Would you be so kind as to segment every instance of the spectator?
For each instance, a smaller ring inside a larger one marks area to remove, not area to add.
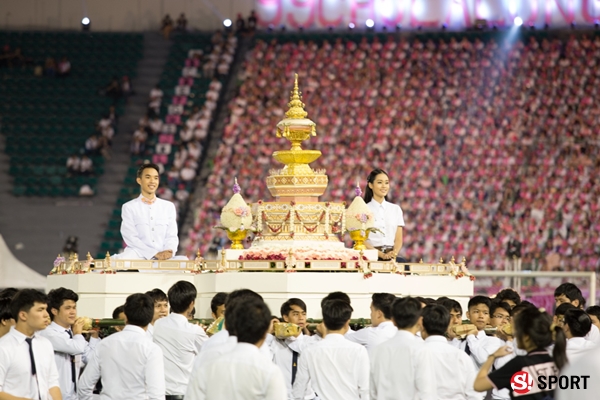
[[[63,56],[58,64],[58,76],[61,77],[65,77],[69,75],[70,75],[71,69],[71,64],[67,58]]]
[[[93,161],[86,155],[84,155],[81,160],[79,172],[83,175],[87,176],[92,174],[93,170]]]
[[[72,154],[67,160],[66,165],[67,169],[70,174],[78,174],[80,170],[81,159],[75,154]]]
[[[170,36],[170,34],[173,28],[173,22],[169,14],[166,14],[162,21],[161,29],[162,35],[163,33],[164,38],[168,40]]]
[[[106,96],[113,98],[114,102],[116,102],[122,95],[121,87],[119,83],[118,78],[114,75],[110,83],[104,88],[104,92]]]
[[[44,69],[44,75],[50,77],[55,77],[57,68],[55,60],[51,57],[47,57],[45,62]]]
[[[186,19],[184,12],[183,14],[182,12],[177,20],[177,29],[180,31],[185,32],[187,29],[187,22],[188,24],[187,17]]]
[[[238,13],[236,21],[236,32],[239,33],[243,33],[246,31],[245,28],[245,21],[241,13]]]
[[[248,18],[248,29],[250,33],[254,33],[255,29],[256,31],[257,23],[258,19],[257,18],[255,10],[252,10],[249,17]]]

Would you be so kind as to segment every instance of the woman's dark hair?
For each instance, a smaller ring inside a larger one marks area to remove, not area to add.
[[[591,318],[586,312],[582,310],[577,308],[573,308],[566,311],[564,315],[564,322],[569,328],[571,332],[574,337],[585,337],[590,331],[592,324]]]
[[[62,287],[59,288],[53,289],[49,292],[47,296],[48,300],[48,311],[51,319],[54,320],[54,316],[55,317],[51,311],[53,309],[57,309],[57,314],[61,307],[66,300],[71,300],[77,303],[78,299],[78,295],[73,290]]]
[[[373,196],[373,190],[369,187],[368,183],[373,183],[376,177],[380,174],[384,174],[389,177],[388,173],[382,169],[378,168],[371,171],[367,178],[367,183],[364,195],[364,199],[365,203],[368,203],[372,200]],[[385,196],[385,200],[387,200],[387,196]]]
[[[187,281],[177,281],[169,290],[168,293],[169,302],[172,310],[172,312],[180,314],[186,311],[192,302],[194,302],[197,296],[197,290],[195,286],[191,283]]]
[[[136,293],[127,297],[124,307],[124,313],[127,318],[127,324],[140,327],[144,327],[150,324],[154,315],[154,300],[149,296],[142,293]]]
[[[422,311],[423,323],[423,327],[428,335],[437,335],[444,336],[448,329],[450,322],[450,315],[448,310],[444,306],[440,305],[427,305]]]
[[[553,343],[553,333],[555,333],[554,344],[555,344],[552,356],[556,365],[559,370],[563,368],[567,362],[566,349],[566,338],[563,329],[557,326],[552,326],[552,318],[545,312],[543,312],[536,308],[528,307],[516,314],[514,318],[515,334],[517,340],[523,343],[524,336],[528,336],[537,349],[544,349]]]

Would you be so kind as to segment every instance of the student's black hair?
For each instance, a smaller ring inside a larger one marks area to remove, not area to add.
[[[445,307],[448,312],[453,312],[451,311],[459,312],[462,317],[463,312],[461,304],[457,301],[453,299],[451,299],[447,297],[439,297],[436,302],[440,305],[444,307]]]
[[[352,306],[343,300],[336,299],[323,302],[322,309],[323,323],[328,330],[339,330],[343,328],[346,323],[350,320],[353,310]]]
[[[516,305],[520,304],[521,300],[519,293],[512,289],[506,288],[508,289],[504,289],[497,293],[495,299],[500,301],[509,300],[513,301]]]
[[[509,316],[512,315],[512,310],[511,306],[507,303],[503,301],[496,299],[495,300],[491,301],[490,310],[490,317],[494,314],[496,310],[500,308],[508,312]]]
[[[445,336],[449,326],[450,322],[450,316],[449,312],[445,307],[435,304],[437,305],[427,305],[422,311],[423,323],[423,327],[428,335],[436,335]]]
[[[51,310],[56,309],[58,313],[60,308],[66,300],[71,300],[76,303],[78,300],[78,294],[71,290],[63,287],[53,289],[49,292],[47,296],[48,306],[48,312],[50,316],[51,320],[54,320],[54,316]]]
[[[222,305],[225,305],[225,303],[227,299],[227,293],[223,292],[218,292],[220,293],[215,294],[212,299],[211,302],[211,311],[216,315],[218,307]]]
[[[249,289],[238,289],[228,294],[225,304],[225,325],[229,334],[232,336],[236,336],[235,327],[235,322],[234,320],[236,316],[235,310],[238,305],[251,300],[258,300],[263,301],[262,296],[255,292]]]
[[[11,298],[7,297],[2,297],[4,298],[0,298],[0,321],[5,320],[9,320],[13,318],[10,307],[11,302]]]
[[[284,302],[280,308],[281,316],[287,316],[292,310],[291,306],[296,306],[300,307],[305,313],[308,310],[304,301],[298,298],[291,298]]]
[[[34,289],[22,289],[16,293],[11,302],[10,307],[12,317],[17,323],[19,320],[19,314],[22,310],[28,313],[35,303],[47,304],[48,302],[46,294]]]
[[[182,313],[186,311],[189,307],[192,302],[194,302],[197,296],[197,290],[195,286],[190,282],[181,280],[172,285],[168,292],[169,303],[171,308],[172,312],[177,313]]]
[[[385,171],[382,169],[378,168],[371,171],[367,178],[367,183],[365,191],[364,198],[365,203],[369,203],[372,200],[373,196],[373,190],[369,187],[369,183],[374,183],[375,178],[380,174],[385,174],[389,179],[389,174]],[[385,200],[387,200],[387,196],[385,196]]]
[[[399,298],[395,300],[392,306],[392,318],[396,326],[400,329],[405,329],[413,327],[417,322],[422,313],[421,303],[415,297],[405,297],[403,298]]]
[[[144,170],[150,168],[155,169],[160,176],[160,171],[159,166],[153,163],[143,163],[139,168],[137,172],[137,178],[141,178]]]
[[[573,309],[577,309],[577,307],[570,303],[564,303],[556,307],[554,314],[555,316],[560,315],[564,316],[567,311]]]
[[[564,294],[570,301],[579,300],[579,308],[585,308],[585,304],[586,302],[582,295],[581,291],[575,284],[567,282],[560,285],[555,289],[554,294],[555,298],[559,296]]]
[[[529,336],[530,340],[534,343],[537,349],[544,349],[554,342],[553,357],[554,362],[559,370],[567,363],[566,348],[566,338],[563,329],[557,326],[552,326],[552,318],[546,313],[534,307],[527,307],[519,312],[514,318],[515,336],[523,342],[524,335]],[[553,331],[556,335],[553,341]]]
[[[513,317],[520,312],[528,308],[537,308],[534,304],[526,300],[522,300],[519,304],[512,308],[512,315]]]
[[[228,294],[225,302],[226,312],[230,307],[231,303],[237,299],[244,298],[255,298],[260,300],[264,300],[261,295],[249,289],[239,289],[235,290]]]
[[[600,321],[600,306],[596,305],[595,305],[587,308],[586,311],[588,315],[593,315],[597,317]]]
[[[136,293],[127,297],[123,310],[127,318],[127,324],[140,327],[144,327],[150,324],[154,315],[154,300],[149,296],[142,293]]]
[[[122,305],[117,307],[113,310],[112,317],[114,319],[119,319],[119,314],[124,313],[124,305]]]
[[[148,295],[153,299],[154,303],[164,301],[168,302],[169,300],[166,293],[160,289],[159,288],[155,288],[151,290],[144,293]]]
[[[0,291],[0,298],[12,298],[19,290],[15,288],[6,288]]]
[[[489,309],[491,305],[491,301],[489,297],[480,295],[478,295],[471,298],[468,303],[468,310],[472,309],[471,308],[476,306],[482,304],[486,305]]]
[[[421,303],[426,305],[432,305],[437,304],[437,302],[436,300],[432,298],[429,298],[418,296],[414,298],[416,299]]]
[[[231,312],[228,308],[227,310],[228,314],[227,321],[227,329],[236,332],[237,340],[239,342],[255,344],[265,337],[271,323],[271,313],[265,302],[257,298],[250,298],[244,301],[236,302],[236,305]]]
[[[392,294],[388,293],[374,293],[372,296],[372,300],[373,308],[382,312],[384,316],[384,318],[388,320],[392,318],[392,305],[396,298],[396,296]]]
[[[326,301],[335,300],[341,300],[346,302],[351,305],[351,301],[349,296],[345,293],[340,291],[335,291],[337,292],[332,292],[330,293],[321,300],[321,307],[324,307],[323,306]]]
[[[586,312],[582,310],[577,308],[573,308],[566,311],[564,315],[564,321],[565,325],[568,325],[571,332],[574,337],[585,337],[590,331],[592,325],[592,321],[590,317]]]

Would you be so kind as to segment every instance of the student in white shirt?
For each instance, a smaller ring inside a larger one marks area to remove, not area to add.
[[[391,320],[392,316],[392,304],[396,298],[393,294],[385,293],[373,293],[370,307],[371,327],[367,327],[356,331],[349,330],[345,337],[349,340],[360,344],[366,347],[370,356],[376,346],[390,339],[395,336],[398,330]]]
[[[0,339],[0,398],[10,399],[15,398],[50,400],[62,400],[52,344],[45,338],[36,333],[46,328],[49,317],[47,310],[47,298],[45,294],[33,289],[25,289],[18,292],[11,301],[11,313],[16,323],[9,333]]]
[[[178,281],[169,289],[168,294],[172,313],[167,316],[156,321],[153,340],[162,350],[165,369],[166,400],[177,400],[177,398],[185,395],[195,358],[199,353],[203,343],[208,340],[208,336],[200,326],[189,323],[187,315],[194,309],[197,290],[192,283],[185,281]]]
[[[282,371],[288,392],[288,399],[292,399],[292,386],[297,375],[298,365],[302,352],[309,346],[316,343],[321,340],[321,336],[317,334],[310,336],[306,327],[306,318],[307,308],[305,302],[298,298],[291,298],[282,304],[281,309],[282,321],[288,323],[292,323],[299,326],[302,330],[297,337],[292,337],[284,339],[274,339],[271,344],[271,350],[273,354],[273,360],[279,367]],[[315,393],[309,383],[304,399],[315,399]]]
[[[596,346],[588,351],[578,359],[576,363],[569,363],[564,369],[560,371],[560,376],[576,377],[589,376],[586,380],[586,385],[584,389],[582,377],[579,387],[569,385],[566,389],[557,388],[555,395],[556,400],[597,400],[600,392],[600,346]]]
[[[294,399],[300,400],[304,399],[309,382],[321,399],[342,399],[346,400],[369,399],[369,361],[367,351],[363,346],[346,340],[344,336],[349,329],[349,323],[353,310],[349,303],[342,300],[331,300],[325,302],[322,307],[323,322],[326,330],[324,339],[306,349],[299,361],[298,370],[292,392]]]
[[[147,334],[152,340],[154,331],[154,325],[157,320],[161,318],[166,317],[169,313],[169,304],[167,295],[160,288],[156,288],[145,293],[153,299],[154,303],[154,313],[153,318],[151,322],[147,328]]]
[[[225,303],[227,299],[227,293],[223,292],[219,292],[215,294],[211,300],[211,315],[213,319],[217,319],[224,316],[225,308]]]
[[[233,349],[215,358],[210,364],[201,366],[189,383],[185,398],[194,400],[215,399],[225,399],[248,400],[260,399],[271,400],[286,400],[287,392],[281,371],[271,360],[262,356],[260,350],[271,328],[271,313],[265,302],[254,297],[243,301],[236,300],[234,307],[225,309],[230,331],[236,335],[237,341]]]
[[[119,259],[144,259],[149,260],[188,259],[183,256],[175,256],[179,244],[175,205],[170,202],[156,197],[156,191],[159,186],[159,176],[160,170],[157,164],[148,163],[143,165],[138,169],[136,182],[140,185],[141,191],[140,196],[122,205],[122,215],[121,234],[127,246],[122,253],[112,257]]]
[[[392,318],[398,329],[396,336],[376,347],[371,356],[370,399],[375,400],[436,399],[434,386],[431,381],[434,374],[433,367],[428,359],[420,356],[424,348],[424,342],[415,335],[422,328],[422,309],[421,304],[417,299],[410,297],[396,299],[392,306]]]
[[[580,309],[575,308],[566,311],[563,318],[564,322],[563,327],[564,332],[567,339],[566,350],[568,361],[571,364],[575,363],[580,357],[597,345],[593,342],[584,338],[587,336],[590,331],[592,324],[590,316],[584,311]]]
[[[450,321],[448,329],[446,335],[449,340],[455,339],[456,336],[452,327],[456,325],[460,325],[462,322],[462,318],[463,312],[462,307],[459,302],[453,299],[446,297],[441,297],[436,300],[436,303],[444,307],[449,313],[450,317]]]
[[[404,261],[398,256],[403,244],[403,228],[405,224],[402,211],[400,207],[387,201],[387,196],[389,191],[390,185],[389,175],[383,169],[374,169],[369,175],[367,179],[367,186],[364,197],[365,202],[373,214],[374,222],[374,227],[379,229],[384,233],[372,232],[365,244],[367,248],[378,250],[378,260],[388,260],[395,259],[400,262]]]
[[[451,400],[478,400],[482,399],[482,394],[474,391],[473,385],[477,372],[470,358],[464,352],[449,344],[445,336],[444,336],[450,324],[450,314],[442,305],[429,305],[422,310],[422,336],[426,343],[421,357],[428,358],[434,368],[434,376],[430,383],[435,386],[438,399]]]
[[[88,356],[100,341],[97,330],[92,330],[89,344],[83,336],[83,329],[84,319],[77,319],[77,307],[78,295],[71,290],[62,287],[49,291],[48,296],[48,305],[52,322],[45,330],[40,331],[40,335],[45,337],[51,342],[54,349],[54,357],[59,375],[60,388],[64,400],[77,400],[77,382],[82,366],[86,364]]]
[[[10,308],[11,298],[5,297],[0,299],[0,338],[7,334],[10,331],[11,327],[15,325],[15,321],[12,316]]]
[[[78,394],[80,400],[93,400],[92,392],[98,380],[102,378],[103,388],[99,400],[125,399],[165,400],[165,387],[163,355],[161,349],[147,337],[145,331],[154,314],[154,305],[152,300],[147,294],[137,293],[127,297],[124,309],[127,323],[123,331],[112,334],[99,343],[90,356],[89,361],[78,383]]]

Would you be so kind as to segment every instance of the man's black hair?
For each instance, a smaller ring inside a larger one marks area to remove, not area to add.
[[[596,305],[595,305],[587,308],[586,311],[588,315],[593,315],[597,317],[600,321],[600,306]]]
[[[337,292],[332,292],[330,293],[321,300],[321,307],[324,307],[323,306],[326,301],[335,300],[341,300],[346,302],[351,305],[351,301],[349,296],[345,293],[340,291],[335,291]]]
[[[169,300],[166,293],[160,289],[159,288],[155,288],[145,293],[153,299],[154,303],[157,303],[162,301],[166,301],[168,302]]]
[[[216,315],[218,307],[225,304],[227,297],[227,293],[223,292],[218,292],[220,293],[215,294],[212,299],[211,302],[211,311]]]
[[[230,308],[230,303],[238,299],[243,298],[253,298],[263,300],[261,295],[249,289],[239,289],[233,291],[227,295],[227,298],[225,303],[226,311]]]
[[[124,305],[122,305],[117,307],[113,310],[112,317],[114,319],[120,319],[119,316],[119,314],[124,313]]]
[[[571,302],[575,300],[579,300],[579,308],[585,308],[586,301],[583,297],[581,291],[575,284],[567,282],[560,285],[555,289],[554,294],[554,298],[558,297],[564,294]]]
[[[491,305],[491,301],[489,297],[480,295],[478,295],[471,298],[468,303],[468,310],[472,309],[471,308],[476,306],[482,304],[486,305],[489,309]]]
[[[128,325],[132,325],[140,327],[145,327],[151,323],[154,315],[154,300],[149,296],[142,293],[136,293],[127,297],[124,307],[124,312],[126,316]]]
[[[0,298],[0,321],[5,320],[9,320],[13,318],[10,307],[11,302],[11,298],[7,297],[2,297],[4,298]]]
[[[238,289],[228,294],[225,304],[225,325],[229,334],[232,336],[236,336],[235,327],[235,323],[234,319],[237,314],[233,312],[238,305],[251,300],[257,300],[264,301],[261,295],[249,289]]]
[[[255,344],[264,338],[270,328],[271,320],[271,313],[264,301],[257,298],[249,298],[244,301],[236,301],[235,307],[231,310],[227,309],[228,314],[227,319],[227,329],[236,332],[237,342]]]
[[[19,321],[19,314],[22,310],[28,313],[35,303],[47,304],[48,302],[46,294],[34,289],[22,289],[13,297],[10,306],[11,314],[13,319],[17,322]]]
[[[575,337],[585,337],[590,331],[592,325],[592,321],[589,315],[584,311],[577,308],[573,308],[566,311],[563,318],[565,325],[568,325],[572,335]]]
[[[353,309],[350,304],[343,300],[337,299],[325,301],[322,306],[323,323],[328,330],[339,330],[343,328],[350,319],[353,311]]]
[[[141,178],[144,170],[150,168],[155,169],[160,176],[160,171],[159,166],[153,163],[144,163],[144,164],[140,166],[137,172],[137,178]]]
[[[462,317],[463,312],[461,304],[457,301],[453,299],[446,297],[439,297],[436,302],[440,305],[444,307],[449,312],[456,311],[454,312],[459,312]]]
[[[1,291],[0,292],[0,298],[4,298],[5,297],[10,298],[14,297],[14,296],[19,290],[15,288],[6,288]]]
[[[388,293],[374,293],[372,296],[372,302],[373,308],[382,312],[384,316],[384,318],[388,320],[392,318],[392,305],[396,298],[396,296],[392,294]]]
[[[281,314],[282,318],[284,316],[290,315],[289,314],[292,310],[291,306],[296,306],[300,307],[305,313],[308,310],[304,301],[298,298],[291,298],[289,299],[283,303],[280,309]]]
[[[445,307],[435,304],[437,305],[429,305],[425,307],[422,311],[423,323],[423,327],[428,335],[437,335],[444,336],[448,329],[450,322],[450,316],[449,312]]]
[[[403,297],[395,300],[392,306],[392,318],[396,326],[400,329],[407,329],[413,327],[418,321],[422,314],[422,307],[420,301],[413,297]]]
[[[554,314],[555,316],[559,315],[563,315],[564,316],[567,311],[571,309],[577,309],[577,307],[570,303],[563,303],[556,307]]]
[[[526,309],[531,308],[537,308],[534,304],[526,300],[522,300],[519,304],[512,308],[512,315],[513,319],[519,312],[521,312]]]
[[[512,310],[511,306],[507,303],[503,301],[495,299],[491,302],[490,309],[490,317],[494,314],[497,309],[502,309],[508,312],[509,316],[512,315]]]
[[[195,286],[190,282],[181,280],[172,285],[168,292],[168,297],[170,301],[171,310],[175,313],[184,313],[189,307],[192,302],[194,302],[197,296],[197,290]]]
[[[432,305],[437,304],[436,300],[432,298],[429,298],[418,296],[414,298],[416,298],[420,303],[427,305]]]
[[[512,289],[508,288],[506,288],[497,293],[495,297],[495,300],[506,301],[504,300],[509,300],[513,301],[516,305],[520,304],[521,300],[519,293]]]
[[[66,300],[71,300],[76,303],[78,300],[78,294],[71,290],[63,287],[53,289],[49,292],[47,296],[48,304],[48,312],[50,316],[51,320],[54,320],[54,316],[51,310],[56,308],[57,314],[61,307]]]

